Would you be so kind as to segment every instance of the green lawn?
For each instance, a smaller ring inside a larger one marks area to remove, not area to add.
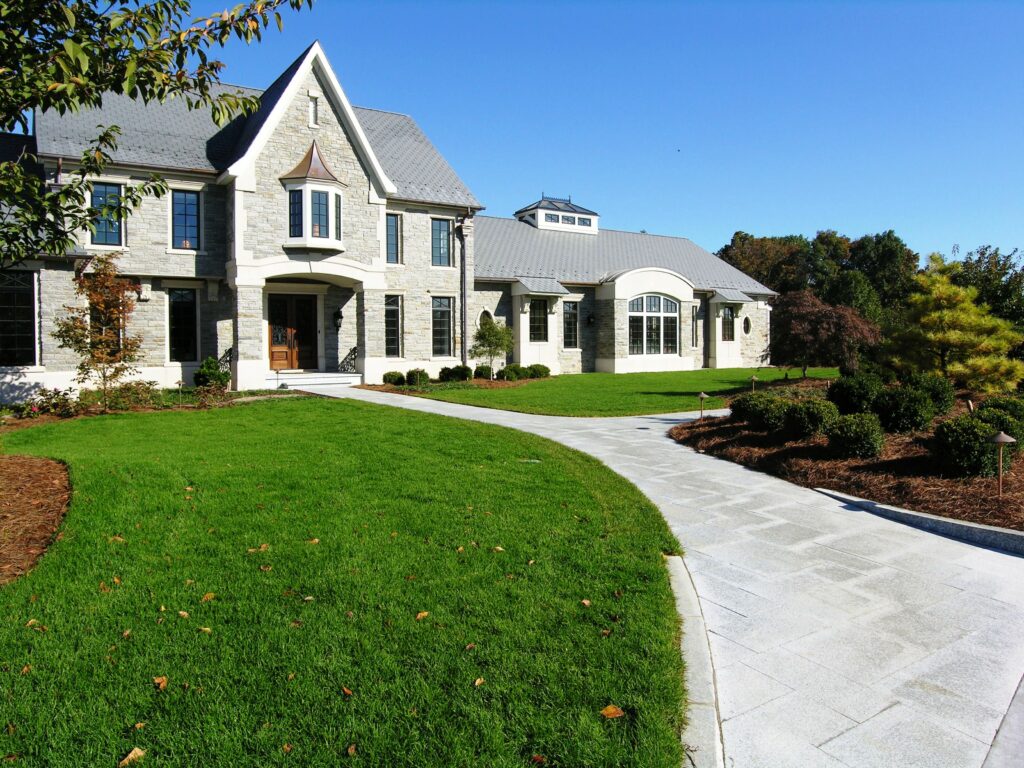
[[[680,734],[684,698],[678,622],[662,554],[678,546],[658,512],[634,487],[587,456],[516,431],[351,402],[302,398],[205,411],[112,415],[29,428],[4,436],[4,451],[52,456],[69,463],[74,495],[61,537],[30,574],[0,589],[0,757],[14,754],[23,766],[113,766],[135,746],[145,750],[144,766],[530,766],[536,753],[550,766],[680,766]],[[609,703],[625,709],[625,717],[607,720],[598,713]],[[152,681],[167,676],[162,692]]]
[[[558,376],[529,382],[518,387],[493,389],[469,388],[451,389],[428,392],[425,396],[444,401],[530,413],[569,416],[619,416],[699,410],[698,394],[702,391],[710,395],[727,395],[750,389],[750,376],[756,374],[762,382],[777,381],[785,376],[785,370],[773,368],[759,369],[708,369],[680,372],[620,374],[594,373]],[[839,372],[833,368],[809,369],[808,376],[818,378],[836,378]],[[725,403],[719,396],[706,400],[705,407],[709,409],[722,407]],[[797,371],[789,373],[791,378],[800,377]]]

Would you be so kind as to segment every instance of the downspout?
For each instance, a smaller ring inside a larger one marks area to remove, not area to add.
[[[463,366],[468,365],[468,312],[467,308],[468,294],[468,287],[466,253],[466,238],[464,227],[467,219],[471,214],[471,209],[467,208],[467,213],[458,224],[457,233],[460,244],[460,323],[461,345],[461,361]]]

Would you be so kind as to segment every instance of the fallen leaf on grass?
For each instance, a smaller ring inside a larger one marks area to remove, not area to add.
[[[353,695],[353,691],[348,688],[344,686],[342,686],[342,691],[345,696],[351,696]]]
[[[500,553],[505,551],[503,547],[499,546],[494,546],[496,547],[493,547],[492,551],[496,553]]]
[[[168,680],[167,676],[158,676],[153,678],[153,682],[156,688],[161,691],[165,690],[167,688]]]
[[[209,627],[200,627],[199,626],[198,631],[205,634],[212,634],[212,629]]]
[[[601,710],[601,715],[608,719],[613,719],[622,717],[626,714],[622,709],[615,705],[610,704]]]
[[[18,753],[9,753],[4,756],[3,760],[7,762],[15,762],[18,758]]]
[[[261,565],[259,569],[260,571],[265,572],[269,572],[273,569],[271,565]]]
[[[355,743],[349,745],[346,751],[349,756],[355,756],[357,752]]]
[[[312,539],[308,539],[306,543],[313,545],[319,544],[321,539],[317,538],[310,538]]]
[[[591,601],[588,599],[584,599],[580,601],[583,606],[589,608],[591,605]]]
[[[468,651],[476,648],[476,643],[471,642],[466,645],[464,649]]]
[[[121,581],[120,577],[114,575],[113,580],[113,581],[116,586],[120,586],[122,582]]]
[[[209,592],[203,595],[200,602],[203,603],[211,601],[215,598],[215,593]]]
[[[107,593],[111,591],[109,586],[107,586],[105,582],[101,581],[99,584],[99,590],[104,593]]]
[[[429,611],[421,611],[416,614],[415,619],[416,621],[420,621],[430,615]]]
[[[312,596],[307,596],[303,597],[303,602],[311,602],[315,600],[316,599]]]
[[[247,551],[248,553],[265,552],[269,549],[269,544],[264,543],[256,547],[248,548]]]
[[[285,743],[282,747],[283,752],[287,754],[291,752],[292,750],[292,745],[289,743]]]
[[[146,753],[142,748],[134,747],[118,764],[118,768],[124,768],[124,767],[142,760]]]
[[[178,615],[182,618],[186,619],[190,618],[188,612],[184,611],[178,611]]]
[[[294,680],[295,676],[296,676],[295,673],[289,673],[287,677],[287,679],[289,682],[293,680]]]
[[[290,626],[294,628],[298,628],[303,626],[303,622],[301,620],[295,619],[290,624]]]
[[[457,553],[464,553],[465,549],[464,546],[460,546],[456,549]]]
[[[604,629],[600,632],[603,637],[607,637],[611,635],[613,630],[609,629]]]
[[[479,677],[475,679],[474,684],[475,687],[479,687],[483,685],[485,683],[485,679],[483,677]]]
[[[126,540],[119,535],[114,535],[109,538],[109,543],[119,543],[123,544]]]
[[[547,759],[543,756],[538,754],[534,754],[531,759],[531,762],[535,764],[545,764]]]
[[[134,729],[137,730],[141,730],[145,728],[147,722],[143,722],[141,721],[134,724]]]
[[[29,664],[25,664],[21,670],[21,675],[25,676],[29,674],[31,670],[31,665]]]
[[[530,560],[529,560],[527,564],[528,566],[532,566],[536,561],[532,559]]]

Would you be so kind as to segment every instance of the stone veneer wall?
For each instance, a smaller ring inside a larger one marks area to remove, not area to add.
[[[741,345],[741,355],[744,367],[757,367],[769,364],[768,351],[770,335],[770,308],[763,302],[743,305],[743,308],[736,322],[736,333]],[[751,318],[751,334],[744,334],[743,329],[743,322],[746,317]]]
[[[558,303],[556,340],[559,345],[559,361],[562,373],[572,373],[593,372],[596,367],[598,336],[597,302],[594,287],[581,288],[570,285],[566,287],[575,295],[581,294],[579,312],[579,348],[569,349],[565,348],[564,331],[564,299]],[[587,318],[594,316],[594,324],[588,324]]]

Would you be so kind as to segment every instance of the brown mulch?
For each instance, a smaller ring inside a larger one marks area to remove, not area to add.
[[[725,418],[708,418],[703,422],[679,424],[670,430],[670,437],[701,452],[716,456],[777,476],[806,487],[834,490],[880,503],[957,519],[1024,531],[1024,462],[1019,462],[1004,475],[1004,492],[1002,502],[997,499],[997,478],[950,478],[939,475],[927,447],[927,434],[887,435],[883,454],[875,459],[837,459],[829,455],[824,438],[779,444],[778,437],[752,431]]]
[[[0,460],[0,585],[10,582],[30,570],[47,549],[63,517],[70,495],[70,486],[66,467],[59,462],[38,457],[1,455]]]

